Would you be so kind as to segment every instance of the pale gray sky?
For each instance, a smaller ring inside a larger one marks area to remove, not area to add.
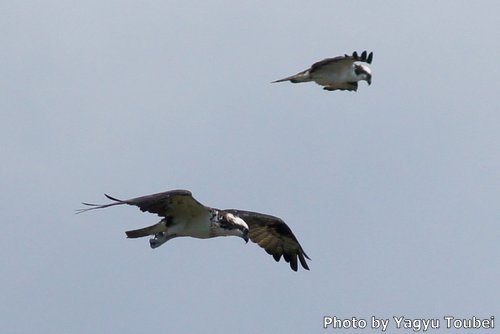
[[[402,315],[414,318],[441,318],[445,316],[499,318],[500,127],[499,4],[494,1],[387,2],[357,1],[253,1],[180,1],[5,1],[0,3],[0,128],[1,152],[0,305],[1,333],[323,333],[323,316],[391,318]],[[215,207],[254,210],[282,217],[290,226],[311,258],[310,271],[292,272],[286,263],[277,263],[257,245],[233,238],[173,240],[153,251],[146,240],[127,240],[123,231],[155,223],[158,218],[127,206],[74,216],[82,201],[102,202],[104,193],[126,198],[177,188],[189,189],[200,202]],[[307,68],[316,60],[362,50],[374,51],[372,86],[361,83],[358,92],[326,92],[314,84],[269,83]],[[397,330],[393,321],[387,333],[403,333],[411,330]]]

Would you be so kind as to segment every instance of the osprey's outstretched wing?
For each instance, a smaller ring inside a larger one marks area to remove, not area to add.
[[[290,267],[296,272],[298,268],[298,258],[303,268],[309,270],[305,258],[310,259],[304,251],[293,233],[287,224],[280,218],[264,214],[242,210],[230,209],[225,211],[237,216],[245,221],[249,227],[249,238],[260,246],[278,262],[282,255],[286,262],[290,263]]]
[[[206,207],[193,198],[191,192],[186,190],[173,190],[139,197],[126,200],[120,200],[105,194],[106,197],[114,202],[107,204],[99,205],[101,204],[81,203],[91,207],[77,210],[78,213],[96,209],[101,209],[117,205],[121,205],[125,204],[139,207],[140,211],[153,213],[162,217],[166,217],[172,214],[182,214],[189,211],[192,214],[206,212]]]
[[[373,59],[373,52],[367,53],[367,51],[363,51],[359,56],[356,51],[351,55],[347,55],[324,59],[313,64],[310,69],[310,73],[322,70],[331,72],[342,71],[346,68],[351,68],[354,62],[363,62],[371,64]]]

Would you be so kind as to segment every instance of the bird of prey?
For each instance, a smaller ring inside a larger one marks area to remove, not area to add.
[[[172,190],[164,192],[125,200],[121,200],[105,195],[109,199],[114,202],[102,205],[87,203],[82,203],[91,207],[77,210],[79,213],[91,210],[126,204],[138,207],[141,211],[156,214],[162,218],[158,223],[144,228],[125,232],[128,238],[136,238],[148,236],[154,236],[149,240],[151,248],[157,248],[167,241],[176,237],[211,238],[221,236],[237,236],[243,238],[247,243],[249,238],[261,247],[277,261],[283,256],[284,260],[289,263],[291,268],[296,272],[298,268],[298,259],[304,269],[310,270],[305,259],[309,259],[291,230],[285,222],[279,218],[270,215],[236,209],[222,210],[205,206],[194,199],[190,191],[184,190]]]
[[[366,65],[359,62],[371,64],[373,57],[373,52],[368,53],[364,50],[359,56],[356,51],[350,56],[346,54],[345,55],[332,58],[328,58],[315,63],[308,69],[296,74],[273,82],[273,83],[280,82],[289,81],[293,83],[297,83],[313,81],[324,87],[323,89],[328,91],[341,90],[356,91],[358,87],[358,81],[365,80],[370,86],[372,75],[370,68]]]

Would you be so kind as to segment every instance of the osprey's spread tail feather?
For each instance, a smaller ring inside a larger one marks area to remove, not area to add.
[[[291,76],[281,79],[271,82],[272,83],[282,82],[289,81],[293,83],[307,82],[312,80],[311,79],[309,75],[309,71],[307,70],[302,72],[301,72]]]
[[[275,83],[288,81],[291,80],[292,77],[289,77],[281,79],[271,82],[271,83]]]
[[[128,231],[125,232],[128,238],[138,238],[156,234],[161,232],[165,232],[165,227],[163,223],[157,223],[157,224],[143,228],[134,230]]]

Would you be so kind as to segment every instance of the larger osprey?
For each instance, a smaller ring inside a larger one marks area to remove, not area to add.
[[[211,238],[221,236],[239,236],[247,242],[249,238],[263,248],[279,262],[281,255],[295,272],[298,268],[297,257],[303,268],[309,270],[305,258],[309,259],[291,230],[284,221],[276,217],[259,213],[234,209],[222,210],[209,207],[203,205],[193,198],[191,192],[184,190],[174,190],[140,197],[127,200],[121,200],[105,195],[109,199],[115,202],[102,205],[96,204],[82,203],[92,208],[79,209],[79,212],[126,204],[136,206],[142,211],[156,214],[162,217],[161,221],[154,225],[139,229],[125,232],[128,238],[137,238],[151,235],[155,236],[149,240],[151,248],[157,248],[170,239],[186,236],[198,238]]]
[[[273,83],[277,82],[290,81],[294,83],[306,82],[313,81],[322,86],[328,91],[343,90],[356,91],[358,86],[358,81],[365,80],[370,86],[372,74],[369,67],[358,62],[363,62],[371,64],[373,57],[372,51],[368,54],[364,50],[360,56],[355,51],[351,56],[347,55],[330,58],[314,63],[310,68],[306,70],[289,77],[274,81]]]

